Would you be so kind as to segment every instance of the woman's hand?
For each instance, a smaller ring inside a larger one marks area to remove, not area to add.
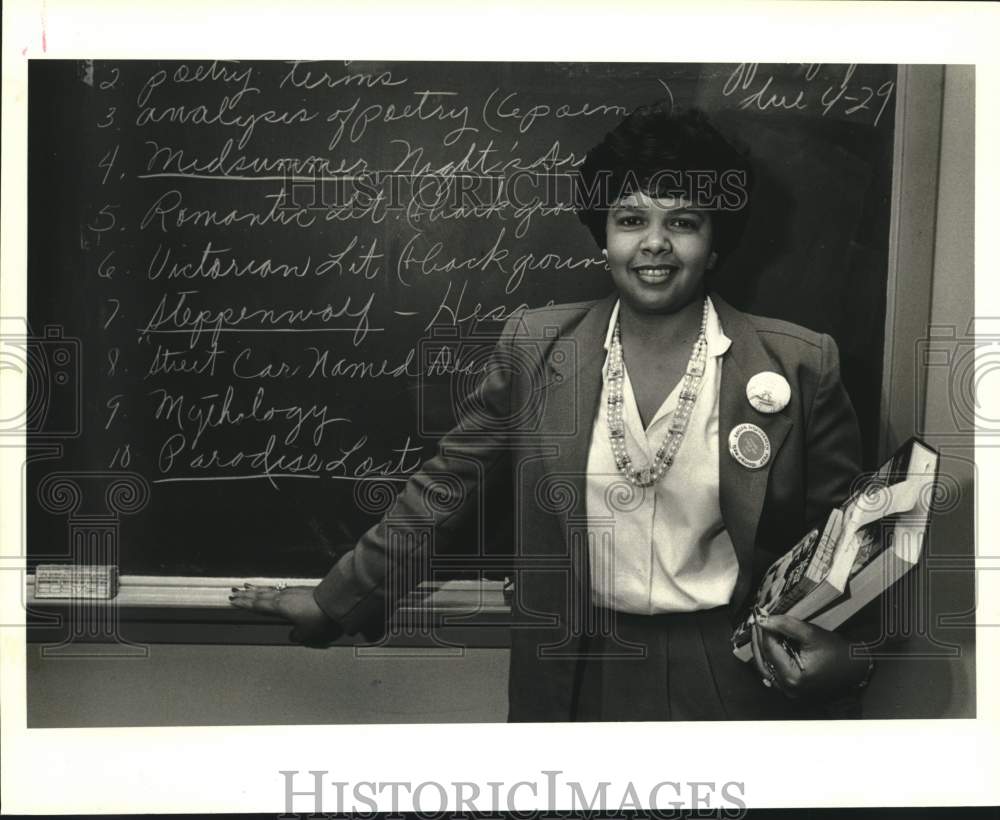
[[[851,643],[840,635],[787,615],[770,615],[757,611],[752,632],[752,645],[755,662],[765,684],[776,687],[791,698],[823,699],[841,695],[864,681],[869,671],[868,659],[852,659],[850,653]]]
[[[323,611],[315,601],[311,587],[260,587],[247,583],[243,588],[233,587],[229,599],[234,606],[260,613],[277,615],[291,622],[293,626],[289,636],[291,641],[319,648],[328,646],[342,634],[342,630]]]

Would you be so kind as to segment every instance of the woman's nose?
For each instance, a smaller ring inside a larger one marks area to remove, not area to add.
[[[661,226],[650,226],[643,236],[642,249],[649,251],[651,253],[657,253],[663,251],[669,252],[672,248],[668,234]]]

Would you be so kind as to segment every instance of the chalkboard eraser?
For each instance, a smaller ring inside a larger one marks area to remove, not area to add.
[[[113,599],[118,591],[118,573],[116,565],[81,565],[52,564],[37,566],[35,572],[35,597],[50,599]]]

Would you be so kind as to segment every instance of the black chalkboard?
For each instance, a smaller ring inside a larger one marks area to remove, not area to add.
[[[394,488],[429,452],[448,419],[448,389],[425,383],[436,334],[467,334],[495,324],[518,306],[598,298],[610,290],[597,247],[571,212],[550,205],[567,202],[569,174],[588,148],[635,106],[665,97],[710,111],[722,129],[750,148],[759,172],[757,195],[744,243],[723,270],[719,288],[736,306],[832,333],[841,347],[845,380],[860,416],[869,463],[875,455],[881,381],[896,69],[881,65],[173,62],[32,61],[29,70],[29,322],[35,353],[29,386],[28,543],[32,563],[114,546],[122,573],[161,575],[320,575],[373,522]],[[544,192],[530,208],[496,207],[503,179]]]

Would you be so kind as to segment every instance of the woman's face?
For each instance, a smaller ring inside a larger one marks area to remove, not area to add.
[[[710,213],[690,208],[690,201],[682,198],[655,199],[644,193],[635,193],[622,198],[609,210],[607,218],[607,261],[620,298],[637,312],[667,314],[676,312],[702,295],[704,276],[714,263],[712,248],[712,225]]]

